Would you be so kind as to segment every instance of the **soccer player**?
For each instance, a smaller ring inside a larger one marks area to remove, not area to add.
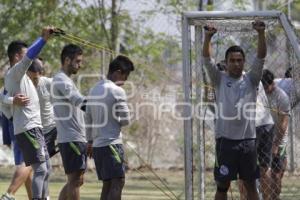
[[[271,180],[271,195],[270,200],[278,200],[281,192],[281,181],[285,171],[287,163],[287,158],[286,149],[288,138],[288,127],[290,111],[290,103],[288,95],[274,83],[274,74],[268,70],[264,70],[263,73],[262,81],[268,100],[270,110],[275,124],[274,133],[274,138],[272,148]]]
[[[50,166],[49,158],[43,135],[41,130],[42,126],[41,123],[39,99],[35,88],[32,82],[26,73],[33,59],[38,56],[43,47],[46,43],[54,29],[53,27],[46,27],[42,30],[42,34],[28,49],[24,47],[19,51],[14,51],[14,42],[11,43],[8,48],[8,54],[10,61],[15,63],[7,72],[5,78],[5,88],[7,91],[9,96],[14,96],[17,94],[23,94],[29,98],[29,103],[23,107],[13,105],[12,109],[12,113],[15,137],[23,155],[26,166],[31,166],[33,170],[32,187],[32,199],[36,200],[46,198],[48,182],[49,172],[48,170]]]
[[[56,126],[54,119],[53,106],[52,107],[50,92],[51,94],[51,88],[52,78],[47,78],[49,77],[42,76],[43,68],[43,62],[38,58],[33,61],[27,72],[28,77],[29,76],[33,83],[36,88],[38,94],[40,105],[40,110],[42,125],[43,126],[42,130],[45,140],[50,158],[55,155],[58,151],[55,146],[55,142],[57,137],[57,133]]]
[[[255,181],[258,177],[257,156],[255,141],[256,136],[255,131],[255,114],[257,90],[262,74],[263,65],[266,54],[265,29],[265,24],[260,21],[254,21],[253,28],[258,32],[258,40],[257,55],[249,72],[243,73],[245,61],[245,54],[241,47],[235,46],[228,48],[225,54],[226,68],[226,72],[220,72],[215,65],[211,57],[211,38],[218,30],[212,26],[206,26],[205,37],[203,47],[203,53],[205,68],[211,83],[215,89],[216,93],[217,114],[215,135],[216,139],[216,159],[214,173],[217,189],[215,196],[215,200],[223,200],[227,199],[227,194],[231,181],[237,179],[237,174],[244,183],[248,199],[254,200],[258,200],[258,193],[256,189]]]
[[[73,44],[69,44],[64,47],[61,53],[61,69],[53,78],[51,86],[52,96],[52,100],[57,131],[57,139],[61,156],[62,158],[64,169],[67,176],[67,182],[62,189],[59,195],[59,200],[64,200],[69,199],[76,200],[80,200],[80,187],[82,186],[84,179],[84,174],[87,167],[87,144],[85,136],[84,119],[85,99],[79,92],[71,78],[72,75],[76,74],[82,65],[83,53],[82,49],[78,46]]]
[[[86,115],[87,137],[89,145],[89,150],[93,147],[92,151],[89,151],[89,156],[93,155],[94,160],[99,181],[102,180],[103,184],[100,200],[121,200],[122,189],[123,189],[125,182],[125,175],[124,152],[122,144],[122,135],[121,128],[129,123],[129,112],[125,90],[121,87],[127,79],[130,73],[134,70],[134,66],[131,60],[124,56],[117,56],[109,65],[109,71],[107,76],[107,80],[102,80],[95,85],[91,90],[88,97],[89,98],[86,109]]]

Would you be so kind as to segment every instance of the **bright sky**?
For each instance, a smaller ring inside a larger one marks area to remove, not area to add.
[[[169,35],[180,35],[179,29],[178,27],[180,24],[181,17],[180,16],[170,15],[165,15],[157,13],[155,17],[149,19],[145,24],[146,27],[152,27],[152,29],[156,32],[161,32],[165,33]],[[142,11],[147,11],[155,9],[154,4],[153,2],[156,0],[126,0],[123,5],[123,9],[129,10],[130,13],[133,18],[136,19],[138,18]]]
[[[181,21],[181,17],[182,16],[157,14],[156,17],[148,20],[145,25],[147,27],[152,27],[155,32],[163,32],[169,35],[173,35],[180,36],[180,30],[179,28],[181,24],[180,19]],[[133,18],[138,18],[140,14],[143,11],[156,9],[155,8],[154,2],[157,0],[126,0],[123,5],[123,9],[129,10],[130,13]],[[214,0],[215,10],[236,10],[238,9],[234,7],[234,0]],[[247,11],[248,10],[253,10],[253,0],[246,0],[247,3],[245,3]],[[203,0],[203,4],[206,4],[207,0]]]
[[[173,35],[180,36],[181,16],[171,15],[172,14],[167,15],[156,13],[156,16],[147,20],[144,25],[151,28],[156,32],[162,32],[168,35]],[[122,9],[128,10],[133,19],[138,19],[143,11],[155,10],[155,4],[156,0],[125,0],[122,4]],[[223,11],[228,10],[237,10],[241,9],[234,4],[235,0],[214,0],[214,9]],[[259,0],[243,0],[243,2],[247,11],[254,11],[254,2]],[[204,6],[207,2],[207,0],[203,0]],[[110,3],[110,1],[106,1],[106,3]],[[185,1],[191,1],[187,0]],[[194,1],[200,1],[196,0]]]

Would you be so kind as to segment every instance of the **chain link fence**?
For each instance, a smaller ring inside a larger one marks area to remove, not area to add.
[[[260,191],[260,199],[276,199],[274,194],[281,192],[280,199],[299,199],[300,195],[299,191],[300,187],[300,182],[298,181],[300,169],[299,148],[299,143],[300,135],[298,131],[300,127],[298,122],[300,114],[299,105],[294,103],[299,99],[297,90],[299,81],[299,61],[293,48],[294,43],[299,41],[290,41],[287,36],[291,30],[285,30],[279,17],[262,17],[266,14],[262,12],[249,16],[244,15],[229,17],[217,17],[214,14],[210,15],[207,11],[207,16],[200,15],[196,17],[189,17],[190,32],[195,34],[195,38],[191,36],[191,61],[192,99],[197,103],[201,102],[205,105],[209,105],[214,102],[215,97],[213,88],[209,85],[209,81],[201,68],[202,64],[201,58],[202,52],[202,27],[208,24],[212,25],[217,28],[218,32],[213,36],[212,41],[213,57],[216,63],[222,63],[225,57],[225,52],[227,48],[233,45],[238,45],[242,47],[246,55],[245,71],[249,70],[249,68],[256,55],[257,39],[257,35],[256,31],[252,29],[252,22],[257,19],[264,21],[266,25],[266,37],[268,53],[266,59],[264,68],[268,69],[274,73],[276,78],[284,78],[285,73],[288,68],[292,69],[293,82],[292,86],[294,89],[289,95],[292,103],[292,109],[290,115],[288,138],[287,146],[286,150],[287,154],[287,166],[282,179],[282,188],[280,188],[279,181],[275,182],[271,179],[266,185],[269,196],[263,197],[259,181],[256,182]],[[193,136],[198,140],[193,142],[197,147],[197,153],[194,159],[197,170],[196,177],[194,174],[196,188],[198,188],[198,199],[213,199],[216,188],[213,176],[213,171],[215,163],[214,113],[211,106],[202,106],[201,109],[195,111],[201,113],[201,121],[194,115],[193,132]],[[232,182],[228,194],[230,199],[246,199],[244,189],[238,181]],[[273,162],[273,166],[269,169],[278,168],[278,162]],[[263,157],[266,158],[267,152],[262,151]],[[275,129],[279,127],[275,123]],[[277,174],[272,173],[271,177]]]

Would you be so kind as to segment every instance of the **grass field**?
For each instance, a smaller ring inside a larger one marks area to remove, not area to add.
[[[143,172],[143,174],[147,176],[149,180],[144,177],[135,171],[129,171],[126,175],[126,183],[123,192],[123,200],[165,200],[172,199],[165,195],[150,182],[151,181],[163,188],[167,193],[167,191],[158,180],[151,172]],[[184,171],[175,171],[159,170],[155,172],[163,179],[178,198],[176,199],[184,199]],[[86,175],[85,183],[81,190],[81,200],[95,200],[99,198],[101,187],[101,183],[97,180],[96,173],[90,170]],[[287,175],[284,179],[284,187],[281,196],[282,200],[300,200],[300,176],[292,175]],[[51,178],[50,189],[51,199],[57,199],[58,194],[65,181],[65,177],[62,170],[55,170]],[[12,169],[0,167],[0,193],[3,193],[6,189],[9,183],[12,171]],[[213,199],[215,187],[212,181],[212,172],[208,172],[207,175],[206,192],[205,199],[209,200]],[[233,183],[229,195],[229,199],[233,200],[237,200],[239,195],[235,183]],[[27,199],[24,187],[23,187],[17,192],[16,199],[19,200],[23,200]],[[197,190],[195,187],[195,194]]]
[[[126,182],[125,187],[123,191],[123,200],[159,200],[170,199],[165,195],[158,189],[148,180],[136,172],[130,171],[126,175]],[[96,173],[92,171],[88,171],[85,178],[85,183],[81,189],[81,200],[92,200],[99,199],[101,187],[102,184],[97,180]],[[178,196],[183,195],[183,191],[184,187],[183,185],[184,181],[183,171],[178,171],[174,172],[168,171],[155,171],[165,181],[166,181],[171,190]],[[50,188],[51,199],[57,199],[60,190],[65,182],[65,177],[64,173],[60,170],[55,170],[51,177]],[[0,170],[0,193],[2,193],[6,190],[9,183],[12,171],[11,169],[1,167]],[[24,186],[16,193],[16,200],[23,200],[27,199],[27,198]],[[143,172],[150,180],[161,187],[163,187],[155,176],[150,172]]]

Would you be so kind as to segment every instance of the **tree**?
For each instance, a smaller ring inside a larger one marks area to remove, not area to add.
[[[50,24],[63,29],[66,33],[74,35],[97,44],[102,48],[96,49],[80,45],[84,48],[84,63],[80,75],[85,74],[99,74],[99,65],[104,66],[103,72],[107,71],[107,68],[112,55],[119,51],[123,54],[128,55],[135,63],[136,69],[130,78],[137,87],[136,96],[129,101],[138,102],[141,95],[148,89],[158,88],[162,94],[166,85],[171,84],[181,85],[181,81],[177,74],[178,65],[181,61],[181,54],[180,37],[169,35],[165,33],[157,33],[150,28],[144,26],[144,22],[162,11],[166,14],[175,14],[179,16],[182,9],[188,10],[188,6],[196,5],[195,1],[191,1],[187,4],[182,0],[166,0],[159,2],[154,0],[157,6],[152,12],[142,12],[139,20],[134,20],[127,10],[122,8],[123,4],[126,0],[113,0],[109,1],[99,0],[51,0],[47,1],[39,0],[34,1],[28,0],[23,0],[20,4],[20,0],[0,0],[0,26],[2,27],[0,31],[0,58],[1,70],[7,62],[6,49],[11,40],[21,39],[30,44],[39,36],[42,27]],[[150,165],[153,160],[153,156],[157,150],[158,142],[162,134],[162,126],[157,124],[165,124],[165,120],[157,121],[157,119],[149,117],[135,122],[140,126],[133,125],[129,129],[134,141],[147,150],[139,152],[146,157]],[[61,37],[54,37],[44,48],[41,55],[49,66],[49,74],[53,74],[60,67],[60,62],[59,58],[62,47],[67,43],[76,41],[67,40]],[[88,78],[81,82],[81,92],[82,90],[85,94],[98,78]],[[143,136],[146,136],[149,140],[149,144],[142,143]],[[179,128],[174,126],[174,131],[178,131]],[[148,110],[145,116],[150,115]],[[139,136],[140,131],[144,134]]]

